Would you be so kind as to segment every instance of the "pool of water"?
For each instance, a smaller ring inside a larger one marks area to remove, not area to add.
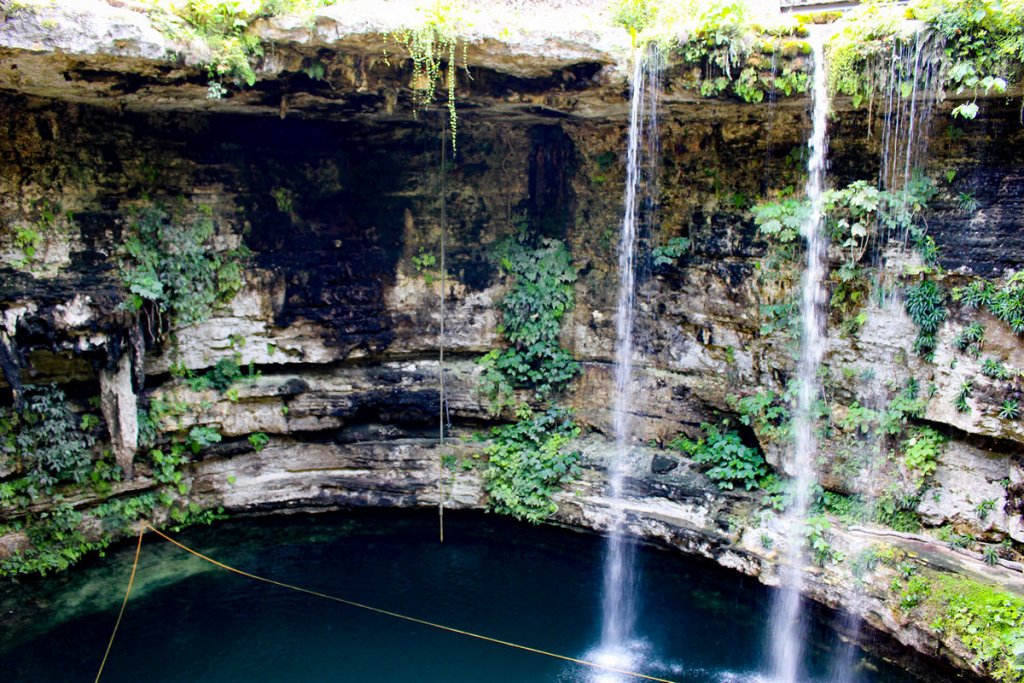
[[[370,513],[264,518],[227,522],[178,534],[181,541],[214,558],[259,575],[426,620],[573,657],[590,658],[600,636],[601,537],[516,523],[489,515],[447,513],[445,543],[437,542],[436,516],[417,513]],[[107,682],[380,682],[451,683],[637,681],[642,679],[599,675],[580,665],[477,640],[247,579],[206,564],[150,534],[144,543],[135,588],[102,679]],[[755,581],[705,562],[646,547],[637,552],[643,587],[638,603],[640,640],[632,666],[641,673],[680,682],[759,681],[769,665],[764,645],[772,592]],[[94,679],[128,579],[134,548],[133,542],[68,574],[1,588],[0,677],[9,682],[85,681]],[[827,610],[814,610],[806,667],[816,680],[828,681],[829,662],[839,655]],[[857,680],[895,683],[917,680],[896,668],[861,652]]]

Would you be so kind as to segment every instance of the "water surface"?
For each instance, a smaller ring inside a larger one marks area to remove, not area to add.
[[[575,657],[586,657],[599,646],[601,626],[602,542],[598,536],[514,523],[491,515],[448,513],[445,544],[437,543],[436,514],[372,513],[244,519],[180,533],[180,539],[203,553],[253,573],[420,618]],[[108,682],[187,683],[316,682],[515,683],[548,681],[581,682],[599,679],[585,667],[480,641],[248,580],[203,563],[150,534],[145,541],[135,589],[102,680]],[[751,579],[702,561],[642,546],[636,558],[646,580],[637,605],[637,629],[646,661],[636,663],[642,673],[687,682],[759,680],[768,665],[763,643],[772,592]],[[0,589],[4,628],[0,630],[0,668],[4,682],[93,681],[126,585],[134,551],[133,542],[70,573]],[[818,680],[825,681],[834,643],[825,610],[814,610],[806,668]],[[899,683],[915,679],[883,663],[862,655],[858,680]]]

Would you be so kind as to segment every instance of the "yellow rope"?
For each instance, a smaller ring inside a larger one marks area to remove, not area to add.
[[[139,532],[134,560],[127,589],[110,638],[95,679],[96,683],[100,680],[118,631],[132,590],[140,556],[142,540],[143,536],[148,525],[144,523],[140,528]]]
[[[444,631],[569,662],[596,669],[658,683],[674,683],[668,680],[551,652],[443,625],[364,604],[249,573],[213,559],[187,546],[144,522],[144,528],[148,529],[179,548],[205,561],[225,570],[253,580],[340,603],[346,605]],[[139,557],[137,549],[136,564]],[[141,531],[139,542],[141,548]],[[129,593],[132,587],[129,583]],[[132,577],[134,580],[134,567]],[[128,596],[126,592],[125,603]]]

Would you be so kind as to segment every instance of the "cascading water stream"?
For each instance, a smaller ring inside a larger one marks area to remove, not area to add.
[[[634,547],[625,534],[625,513],[622,502],[629,450],[630,424],[629,416],[632,398],[633,333],[636,271],[636,246],[641,205],[646,187],[649,200],[653,201],[654,174],[652,170],[655,156],[644,151],[656,147],[657,121],[657,77],[660,65],[658,53],[653,48],[645,54],[638,49],[634,53],[631,87],[630,118],[627,145],[627,169],[623,216],[619,246],[619,284],[616,319],[615,391],[612,416],[616,447],[615,457],[609,468],[609,492],[612,502],[612,519],[605,555],[602,604],[602,633],[597,657],[601,662],[623,667],[633,660],[636,578],[634,568]],[[603,677],[598,680],[616,680]]]
[[[783,587],[777,595],[772,614],[772,661],[773,679],[778,683],[795,683],[798,679],[805,635],[802,611],[801,593],[803,585],[804,543],[804,523],[809,506],[811,489],[815,481],[813,457],[818,446],[811,411],[818,394],[817,373],[824,351],[827,295],[824,284],[828,264],[827,243],[823,228],[823,194],[826,169],[828,100],[823,55],[823,41],[821,35],[812,35],[810,40],[814,67],[812,132],[809,142],[810,154],[805,192],[810,204],[810,211],[802,226],[807,258],[802,283],[801,308],[802,328],[801,351],[797,369],[798,395],[794,424],[795,446],[792,464],[795,487],[793,502],[787,511],[787,552],[783,572]]]
[[[879,184],[881,188],[895,194],[900,203],[892,209],[899,212],[907,212],[913,176],[922,166],[927,154],[932,113],[941,91],[942,46],[937,43],[934,36],[918,28],[912,39],[894,43],[882,87],[884,100],[879,171]],[[832,665],[830,680],[840,683],[852,683],[856,680],[857,650],[855,643],[863,625],[858,604],[865,599],[859,591],[847,598],[854,609],[845,615],[840,630],[850,639]],[[876,236],[872,261],[878,267],[877,286],[877,304],[882,310],[902,306],[898,297],[889,294],[888,282],[896,277],[902,268],[902,259],[897,259],[895,266],[888,263],[884,251],[894,241],[899,245],[894,252],[902,257],[908,238],[907,234]],[[870,458],[867,468],[860,475],[858,485],[871,509],[881,466]],[[872,410],[883,411],[887,402],[886,392],[877,390],[857,395],[858,403]],[[897,381],[897,377],[889,377],[883,384],[888,386]]]

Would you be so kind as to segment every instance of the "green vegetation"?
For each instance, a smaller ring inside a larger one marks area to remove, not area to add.
[[[260,377],[260,373],[251,362],[244,373],[236,358],[238,353],[235,358],[223,358],[219,360],[207,371],[200,373],[196,373],[189,369],[178,366],[172,366],[171,371],[174,376],[183,379],[191,391],[202,391],[211,389],[227,395],[232,400],[238,400],[237,389],[233,390],[233,386],[236,382],[243,381],[253,382]]]
[[[24,404],[19,410],[0,407],[0,456],[23,480],[19,483],[5,482],[0,485],[0,502],[12,496],[3,493],[13,493],[12,488],[34,500],[41,494],[51,495],[59,484],[85,482],[89,477],[93,459],[91,451],[96,439],[81,427],[82,422],[71,412],[64,393],[55,385],[25,387]]]
[[[925,262],[924,272],[930,272],[936,257],[934,243],[926,233],[923,212],[936,193],[934,184],[926,178],[916,175],[907,186],[898,192],[885,191],[866,181],[855,181],[843,188],[829,190],[824,193],[825,229],[832,243],[840,246],[845,257],[840,266],[830,272],[830,307],[840,323],[840,332],[854,336],[866,321],[865,306],[871,286],[869,267],[863,264],[869,247],[908,240],[913,243]],[[760,204],[753,208],[753,216],[760,233],[768,241],[771,254],[776,261],[795,263],[800,253],[800,230],[811,209],[806,199],[788,198]],[[920,348],[929,353],[934,347],[934,333],[921,335]],[[770,321],[765,329],[772,331],[781,327]]]
[[[835,516],[838,520],[847,525],[865,522],[871,517],[869,507],[862,495],[847,495],[829,491],[822,491],[816,506],[817,509]]]
[[[990,300],[986,304],[991,312],[999,319],[1007,324],[1017,335],[1024,335],[1024,270],[1010,275],[1002,286],[994,291]]]
[[[716,425],[705,423],[700,426],[704,436],[696,441],[683,437],[676,438],[669,446],[689,455],[697,463],[711,466],[706,472],[707,476],[723,490],[730,490],[740,484],[748,491],[762,488],[769,473],[766,462],[758,449],[743,444],[739,434],[734,431],[725,431]],[[728,423],[724,423],[723,427],[728,427]]]
[[[953,346],[962,352],[964,352],[976,358],[980,355],[985,336],[985,328],[981,323],[975,322],[964,327],[956,336],[953,342]]]
[[[898,566],[899,575],[893,579],[891,589],[901,608],[907,611],[917,610],[920,619],[936,630],[959,641],[972,657],[972,662],[996,681],[1018,682],[1024,679],[1024,598],[963,576],[942,573],[918,568],[905,562]]]
[[[845,554],[834,547],[830,535],[831,525],[827,518],[821,515],[810,516],[805,522],[804,529],[806,542],[811,552],[813,561],[819,566],[825,566],[826,564],[842,562],[845,558]]]
[[[415,94],[415,112],[431,105],[434,101],[439,81],[444,77],[446,82],[448,114],[452,148],[454,153],[457,149],[456,139],[458,118],[456,106],[457,64],[457,54],[461,45],[463,68],[467,67],[466,53],[467,45],[462,36],[464,29],[462,14],[462,3],[458,0],[428,0],[428,4],[418,7],[420,22],[417,26],[404,28],[393,36],[410,55],[413,66],[413,86]]]
[[[139,209],[131,218],[120,254],[120,275],[130,296],[124,304],[132,311],[147,310],[159,323],[166,316],[174,327],[206,320],[216,303],[229,302],[242,286],[242,266],[249,253],[244,247],[230,252],[215,252],[213,244],[215,229],[211,208],[201,205],[199,215],[188,222],[175,220],[163,206],[156,204]]]
[[[994,283],[981,279],[977,279],[965,286],[956,288],[952,292],[952,299],[966,308],[971,309],[986,307],[996,317],[1005,323],[1018,335],[1024,335],[1024,270],[1010,275],[998,286]]]
[[[555,407],[542,412],[525,411],[519,421],[512,424],[491,428],[492,443],[484,449],[489,461],[484,471],[485,488],[490,498],[490,506],[494,511],[536,523],[542,521],[558,509],[551,497],[560,487],[576,478],[580,471],[576,465],[579,453],[565,450],[568,443],[580,432],[568,410]]]
[[[517,422],[491,429],[492,443],[484,450],[489,459],[483,474],[492,510],[533,522],[539,522],[554,512],[556,507],[551,498],[556,489],[578,476],[577,453],[564,451],[569,441],[580,433],[569,410],[554,405],[555,397],[579,371],[579,365],[559,342],[562,318],[575,304],[574,283],[578,275],[569,252],[562,242],[545,238],[533,240],[524,227],[516,238],[505,241],[498,250],[500,266],[513,280],[500,305],[503,316],[501,330],[511,344],[506,350],[493,350],[478,361],[483,368],[482,388],[495,414],[513,408]],[[542,404],[542,409],[532,408],[529,403],[517,400],[516,390],[532,391],[532,402]]]
[[[888,483],[870,504],[861,498],[823,490],[817,504],[818,509],[836,516],[846,524],[872,521],[900,531],[915,532],[921,527],[917,511],[922,495],[937,467],[937,462],[946,438],[930,427],[914,424],[924,414],[926,403],[919,395],[919,383],[910,379],[906,385],[893,395],[885,407],[877,410],[868,408],[855,401],[847,406],[838,406],[832,410],[828,423],[822,431],[828,443],[826,448],[837,456],[831,467],[833,473],[852,486],[865,467],[872,463],[878,473]],[[898,388],[890,384],[891,392]]]
[[[905,298],[905,308],[908,314],[918,328],[918,335],[914,342],[914,351],[927,360],[931,361],[934,357],[934,352],[937,345],[937,332],[942,323],[946,320],[947,314],[945,307],[946,294],[938,284],[931,280],[923,280],[914,285],[907,286],[904,292]]]
[[[738,414],[741,423],[754,429],[759,439],[765,439],[769,441],[788,439],[791,433],[791,418],[789,406],[792,398],[787,395],[781,395],[769,390],[762,390],[755,394],[743,397],[732,395],[726,397],[727,405]]]
[[[612,24],[626,29],[630,34],[634,48],[638,43],[638,35],[653,24],[658,12],[658,3],[654,0],[616,0],[613,7]]]
[[[901,479],[894,479],[870,504],[858,495],[848,495],[822,490],[815,508],[833,515],[847,525],[871,521],[905,532],[917,532],[920,528],[920,521],[916,511],[929,479],[937,468],[937,460],[947,439],[932,428],[925,426],[915,426],[908,431],[907,438],[902,440],[896,456],[905,469],[906,474]],[[879,425],[886,422],[875,415],[855,421],[859,430],[868,424]],[[894,425],[895,421],[890,418],[889,423]]]
[[[895,4],[867,3],[844,18],[841,30],[834,35],[828,45],[829,83],[831,93],[851,96],[855,106],[882,96],[890,87],[902,98],[912,97],[917,86],[913,79],[912,64],[903,63],[891,64],[893,50],[914,49],[917,38],[903,20],[905,14],[923,22],[933,35],[939,36],[944,53],[943,87],[956,93],[971,92],[975,99],[961,104],[952,111],[954,116],[973,119],[978,112],[977,97],[981,92],[1004,92],[1007,86],[1020,82],[1024,52],[1024,4],[1018,0],[917,0],[907,9]]]
[[[944,49],[948,66],[944,74],[946,87],[953,89],[958,93],[969,91],[974,94],[974,101],[958,105],[952,115],[970,119],[976,116],[978,109],[976,98],[980,92],[1005,92],[1009,83],[1018,84],[1024,71],[1024,3],[1019,0],[916,0],[911,9],[912,16],[928,24],[944,39]]]
[[[657,246],[652,251],[652,258],[654,266],[667,266],[674,265],[690,248],[690,239],[683,237],[673,237],[666,244]]]
[[[434,269],[437,264],[437,259],[434,254],[421,247],[417,255],[412,257],[411,262],[417,274],[422,276],[427,285],[431,285],[434,281],[435,277]]]
[[[156,491],[110,497],[123,472],[113,461],[109,450],[101,449],[94,434],[100,430],[100,419],[91,413],[77,413],[58,386],[25,386],[24,403],[16,408],[0,408],[0,464],[13,473],[0,483],[0,505],[8,522],[3,531],[24,531],[31,545],[0,562],[0,576],[61,571],[91,552],[103,549],[122,534],[134,533],[133,522],[164,511],[179,525],[212,520],[218,511],[204,510],[185,497],[188,492],[182,469],[192,455],[221,440],[215,429],[198,426],[163,447],[151,449],[148,455],[154,480],[162,486]],[[156,438],[156,430],[149,413],[140,413],[140,445],[147,449]],[[84,496],[100,498],[100,502],[87,509],[69,502]],[[186,410],[175,405],[172,410]]]
[[[1003,380],[1008,380],[1014,375],[1001,360],[993,358],[987,358],[982,362],[981,374],[992,379]]]
[[[970,413],[972,409],[967,399],[973,394],[973,380],[967,379],[959,387],[953,401],[954,406],[959,413]]]
[[[931,427],[919,426],[911,430],[909,438],[902,442],[903,462],[916,482],[919,491],[924,488],[925,481],[937,470],[937,460],[946,441],[945,437]]]
[[[561,347],[559,340],[562,317],[575,306],[574,284],[578,273],[563,242],[544,238],[533,246],[523,237],[506,241],[498,249],[499,265],[512,279],[511,286],[501,302],[502,318],[501,331],[511,344],[507,349],[490,351],[479,361],[484,370],[483,388],[495,411],[515,406],[515,388],[533,388],[536,398],[543,400],[562,389],[579,371],[579,365],[568,351]]]
[[[238,87],[254,85],[257,79],[254,65],[263,55],[262,45],[252,29],[254,20],[290,13],[309,12],[315,8],[333,4],[334,0],[160,0],[155,3],[154,20],[169,37],[184,43],[200,43],[209,56],[205,63],[209,79],[208,94],[209,98],[220,98],[226,94],[229,83]]]
[[[719,0],[709,3],[684,3],[675,27],[676,33],[673,39],[663,40],[668,49],[694,68],[695,77],[691,85],[707,98],[729,93],[746,102],[762,102],[768,93],[777,92],[787,95],[806,91],[809,86],[809,76],[804,66],[786,66],[781,73],[772,65],[771,55],[778,53],[788,57],[810,53],[809,45],[794,38],[807,33],[795,20],[766,26],[753,16],[747,3],[740,0]]]
[[[25,223],[13,225],[13,246],[20,253],[9,262],[17,270],[31,270],[35,264],[40,249],[50,236],[59,230],[66,230],[74,224],[70,212],[63,213],[59,205],[53,204],[46,200],[40,200],[33,203],[34,218]]]

